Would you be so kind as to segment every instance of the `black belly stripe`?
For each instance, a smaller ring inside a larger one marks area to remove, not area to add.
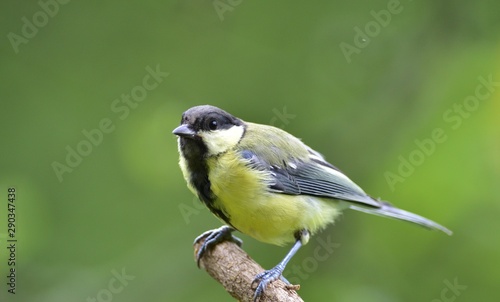
[[[230,219],[221,209],[215,207],[214,203],[217,198],[211,189],[210,181],[208,176],[209,170],[206,161],[207,148],[201,140],[189,139],[181,137],[180,140],[181,151],[186,160],[187,166],[190,173],[190,183],[196,190],[199,198],[208,208],[212,213],[231,226]]]

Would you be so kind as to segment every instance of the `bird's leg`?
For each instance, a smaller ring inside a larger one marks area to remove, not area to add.
[[[193,244],[197,243],[201,240],[206,237],[206,238],[202,245],[199,249],[196,257],[198,268],[200,265],[200,260],[203,256],[207,250],[212,248],[219,243],[225,241],[230,241],[235,243],[241,247],[243,241],[240,239],[232,235],[232,232],[236,230],[228,226],[223,226],[219,228],[207,231],[202,234],[196,238]]]
[[[259,298],[264,292],[269,283],[276,280],[281,278],[285,283],[290,284],[282,275],[283,272],[286,266],[291,259],[300,248],[302,245],[306,244],[309,238],[309,233],[307,230],[303,230],[296,233],[296,241],[291,249],[280,263],[273,268],[265,271],[257,275],[252,282],[252,287],[254,284],[258,284],[254,294],[254,302],[258,301]]]

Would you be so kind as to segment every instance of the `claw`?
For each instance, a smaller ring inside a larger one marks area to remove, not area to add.
[[[251,286],[254,287],[254,285],[258,283],[258,285],[255,290],[253,302],[257,302],[269,284],[270,283],[281,278],[282,280],[287,281],[284,283],[290,283],[281,275],[285,267],[279,265],[269,270],[267,270],[257,275],[252,282]]]
[[[254,294],[253,302],[257,302],[267,287],[269,283],[281,278],[286,284],[291,285],[282,275],[283,272],[287,264],[293,256],[299,249],[302,245],[302,241],[305,235],[308,239],[309,234],[307,230],[303,230],[299,232],[298,231],[296,236],[297,240],[292,248],[281,262],[273,268],[269,270],[263,272],[257,275],[252,282],[251,286],[254,287],[254,284],[258,284]]]
[[[230,241],[235,243],[241,247],[243,242],[242,240],[232,235],[234,229],[228,226],[223,226],[219,228],[207,231],[202,234],[196,238],[193,244],[199,243],[202,239],[206,238],[205,240],[197,252],[196,259],[198,267],[200,267],[200,260],[207,251],[212,248],[219,243],[226,241]]]

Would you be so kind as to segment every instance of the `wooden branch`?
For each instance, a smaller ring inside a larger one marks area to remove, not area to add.
[[[209,275],[220,283],[231,296],[242,302],[253,302],[253,297],[255,289],[251,287],[251,284],[257,274],[265,270],[262,267],[247,255],[239,246],[232,242],[226,241],[216,245],[215,247],[204,254],[200,261],[200,267],[207,271]],[[300,285],[287,285],[281,279],[270,283],[259,300],[260,302],[267,301],[277,302],[282,301],[296,302],[303,301],[296,292],[300,287]],[[205,239],[204,238],[194,245],[195,262],[198,251]]]

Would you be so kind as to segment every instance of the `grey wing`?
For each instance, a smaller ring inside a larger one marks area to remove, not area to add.
[[[284,161],[280,164],[271,164],[261,159],[251,152],[247,150],[242,152],[243,157],[248,160],[251,167],[260,170],[268,171],[272,178],[269,185],[269,190],[278,193],[294,195],[308,195],[327,198],[331,198],[350,202],[349,208],[354,210],[376,215],[402,220],[414,223],[429,229],[434,229],[442,231],[449,235],[453,234],[449,229],[431,220],[416,214],[393,207],[390,203],[373,199],[339,170],[327,162],[317,153],[310,153],[310,157],[308,162],[293,160]]]
[[[246,150],[242,152],[243,157],[250,161],[250,165],[257,170],[268,170],[272,178],[269,188],[270,191],[278,193],[294,195],[310,195],[320,197],[338,199],[362,204],[366,206],[375,207],[381,207],[380,203],[369,196],[358,186],[340,171],[327,162],[317,153],[311,156],[310,160],[307,162],[296,160],[285,161],[280,164],[271,164],[266,162],[250,151]]]

